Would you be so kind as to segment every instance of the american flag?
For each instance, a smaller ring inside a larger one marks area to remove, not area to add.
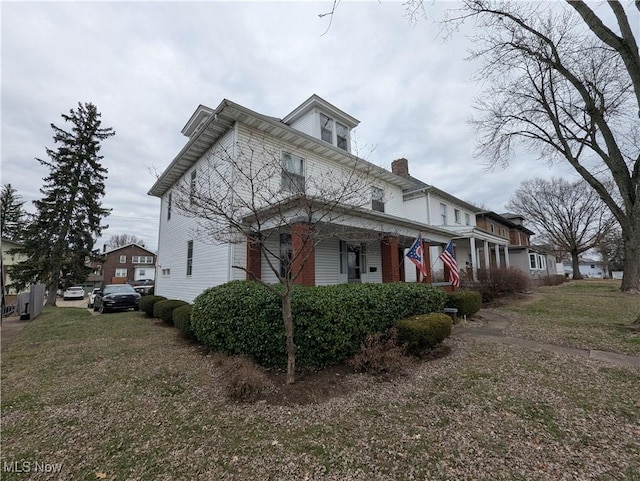
[[[427,277],[427,272],[424,264],[423,249],[423,245],[421,235],[419,235],[409,250],[406,255],[416,266],[419,270],[423,277]]]
[[[457,264],[454,253],[452,242],[449,242],[439,257],[448,268],[449,270],[449,282],[451,282],[454,287],[459,288],[460,286],[460,277]]]

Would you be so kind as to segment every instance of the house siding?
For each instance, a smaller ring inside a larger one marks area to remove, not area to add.
[[[110,251],[105,254],[105,260],[102,267],[103,280],[105,284],[131,282],[143,279],[142,278],[136,278],[136,274],[137,268],[144,268],[151,275],[143,277],[146,279],[154,279],[154,275],[157,259],[154,253],[138,245],[131,245]],[[153,257],[153,264],[143,264],[133,263],[132,256],[149,256]],[[127,269],[126,277],[122,277],[116,278],[116,269]],[[126,258],[124,263],[119,262],[122,255]]]

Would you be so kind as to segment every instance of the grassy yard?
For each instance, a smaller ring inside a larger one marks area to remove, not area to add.
[[[343,394],[323,402],[303,405],[239,404],[227,400],[221,387],[221,375],[212,357],[179,337],[176,331],[135,312],[95,316],[85,309],[48,308],[2,351],[2,479],[128,480],[640,480],[640,370],[516,347],[455,338],[447,341],[453,352],[449,356],[420,364],[405,376],[386,382],[361,374],[343,376]],[[571,295],[585,322],[608,333],[614,323],[630,320],[634,306],[612,291],[594,283],[541,290],[541,300],[515,308],[533,337],[538,314],[541,332],[547,332],[554,317],[580,324],[552,294]],[[595,298],[593,309],[585,306]]]
[[[572,347],[603,350],[626,354],[640,355],[640,331],[628,329],[628,325],[635,320],[640,312],[640,296],[619,292],[620,281],[596,280],[586,280],[553,287],[542,287],[535,291],[534,300],[515,304],[502,310],[503,314],[514,315],[515,321],[510,327],[506,334]]]

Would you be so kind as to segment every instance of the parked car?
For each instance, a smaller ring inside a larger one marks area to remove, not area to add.
[[[134,286],[134,290],[143,296],[148,295],[150,290],[155,286],[152,285],[142,285],[138,286]]]
[[[65,290],[63,294],[63,299],[65,300],[78,299],[84,299],[85,295],[84,288],[80,286],[73,286],[75,287],[70,287]]]
[[[87,306],[88,308],[92,308],[94,304],[95,298],[96,295],[99,290],[100,292],[100,288],[94,288],[91,292],[88,297],[88,302]]]
[[[141,295],[134,290],[133,287],[127,284],[112,284],[103,286],[96,294],[93,305],[93,310],[102,313],[108,312],[114,310],[126,310],[130,309],[139,310],[139,302]]]

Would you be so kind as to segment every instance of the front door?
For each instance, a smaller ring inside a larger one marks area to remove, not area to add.
[[[356,245],[348,244],[347,249],[348,277],[348,283],[361,283],[361,249],[360,245]]]

